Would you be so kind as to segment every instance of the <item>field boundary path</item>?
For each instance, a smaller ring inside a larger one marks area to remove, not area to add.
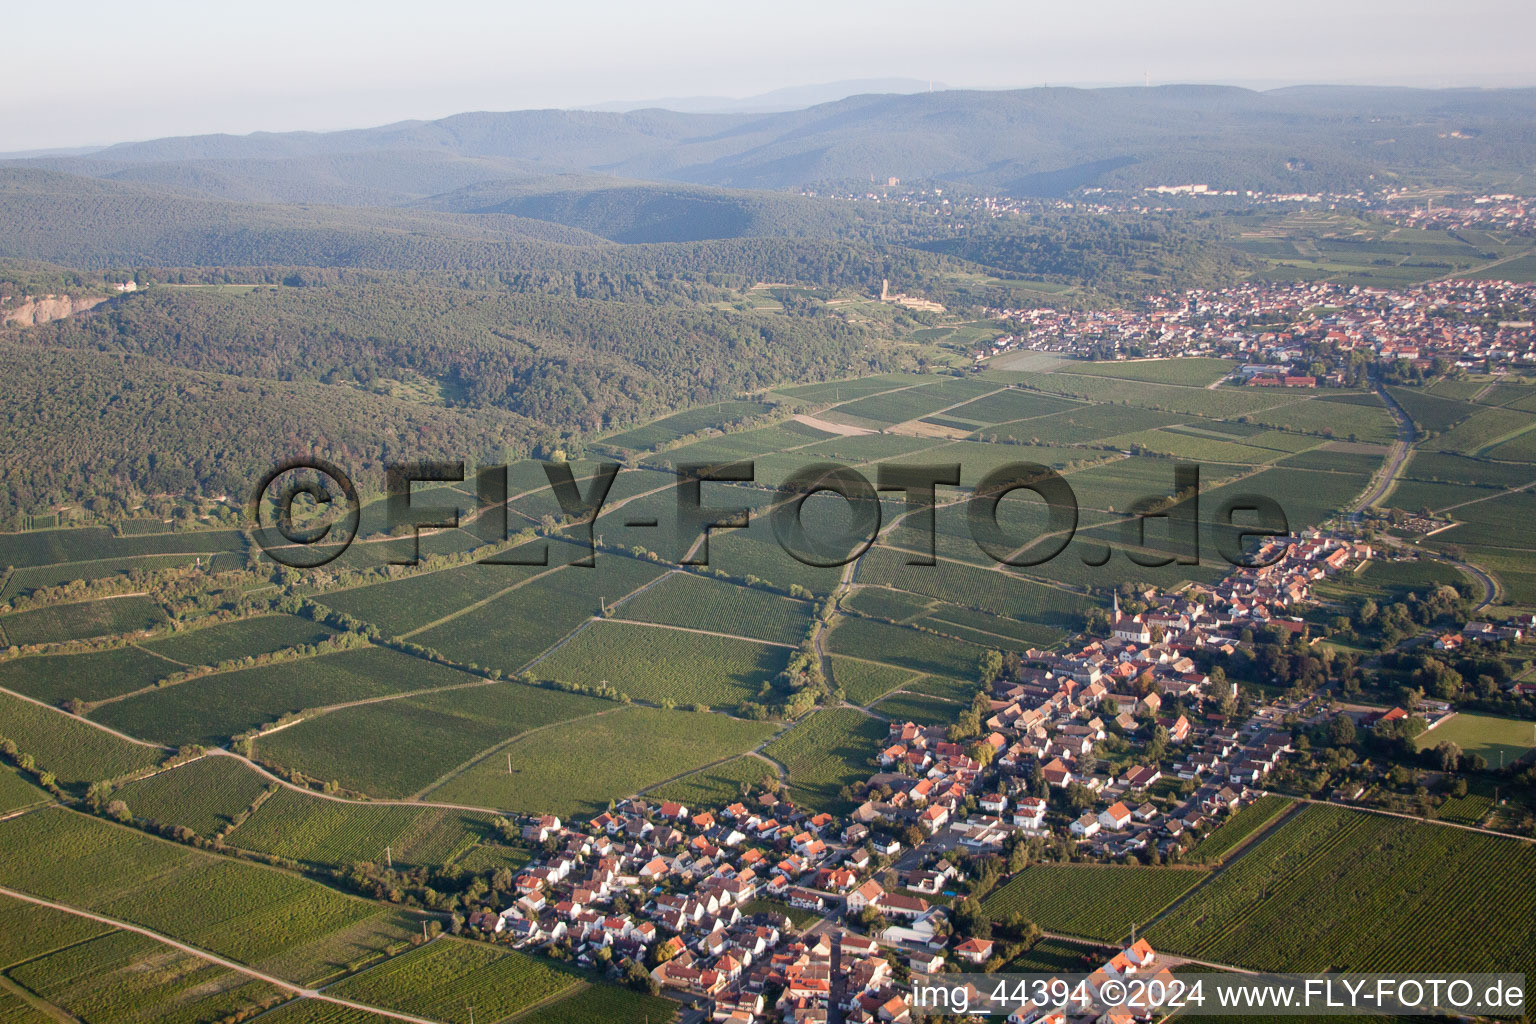
[[[1440,819],[1424,818],[1413,814],[1329,800],[1304,797],[1293,797],[1300,802],[1310,804],[1324,804],[1361,812],[1404,819],[1426,825],[1458,829],[1521,842],[1529,844],[1536,844],[1536,837],[1529,837],[1488,828]]]

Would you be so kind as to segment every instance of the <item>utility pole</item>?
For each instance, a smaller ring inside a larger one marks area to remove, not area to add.
[[[507,774],[512,774],[512,763],[510,749],[507,753]]]
[[[392,864],[391,847],[386,845],[386,862],[388,868],[392,869]]]

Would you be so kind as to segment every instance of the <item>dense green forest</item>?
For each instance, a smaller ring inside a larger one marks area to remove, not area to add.
[[[496,409],[453,410],[371,394],[341,386],[233,378],[175,368],[141,356],[50,349],[0,342],[0,402],[8,451],[0,472],[0,513],[35,509],[57,500],[102,501],[117,509],[133,495],[192,492],[244,501],[255,481],[282,458],[300,454],[318,454],[345,467],[364,484],[380,487],[384,459],[461,458],[497,459],[525,457],[542,438],[558,436],[553,429]]]
[[[246,377],[375,387],[423,378],[436,382],[447,404],[506,409],[572,431],[596,431],[728,394],[844,372],[857,362],[866,333],[831,315],[765,317],[701,306],[597,300],[379,282],[367,285],[234,291],[163,288],[119,301],[98,315],[56,322],[25,333],[26,344],[143,354],[166,364]]]

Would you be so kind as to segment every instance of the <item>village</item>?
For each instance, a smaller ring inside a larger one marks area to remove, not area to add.
[[[1070,356],[1107,359],[1221,356],[1244,361],[1229,379],[1247,386],[1325,387],[1359,383],[1362,368],[1372,362],[1427,373],[1440,367],[1494,373],[1536,365],[1536,329],[1530,320],[1497,320],[1498,310],[1536,306],[1536,285],[1491,281],[1446,281],[1393,290],[1317,282],[1285,284],[1250,283],[1228,289],[1148,296],[1148,309],[1066,312],[1045,308],[990,310],[995,317],[1018,325],[1014,332],[997,338],[974,355],[977,362],[1013,350],[1052,352]]]
[[[524,820],[521,838],[543,852],[516,877],[514,903],[477,912],[468,922],[472,931],[527,949],[557,950],[585,965],[605,964],[633,982],[646,979],[722,1024],[910,1021],[911,979],[948,970],[1004,968],[999,942],[957,929],[953,909],[973,860],[1033,839],[1100,861],[1172,862],[1263,792],[1264,779],[1291,751],[1291,736],[1268,704],[1233,722],[1237,686],[1198,670],[1196,654],[1234,651],[1258,626],[1298,632],[1313,583],[1371,560],[1370,544],[1312,531],[1267,540],[1258,568],[1239,568],[1214,585],[1142,595],[1143,611],[1123,613],[1116,597],[1107,637],[1083,637],[1059,651],[1032,651],[1010,658],[986,689],[982,739],[970,745],[949,741],[944,728],[894,722],[857,808],[846,818],[805,811],[769,790],[714,809],[628,799],[584,824],[546,816]],[[1142,940],[1107,962],[1096,978],[1154,969],[1156,952]],[[1100,767],[1093,751],[1111,734],[1136,746],[1135,764],[1115,772]],[[1016,1019],[1066,1021],[1065,1008],[1037,1007]]]

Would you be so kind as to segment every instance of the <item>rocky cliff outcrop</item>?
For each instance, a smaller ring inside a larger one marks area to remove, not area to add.
[[[101,296],[73,298],[66,296],[48,295],[26,299],[13,308],[0,310],[0,325],[25,327],[38,325],[86,311],[107,301],[107,297]]]

